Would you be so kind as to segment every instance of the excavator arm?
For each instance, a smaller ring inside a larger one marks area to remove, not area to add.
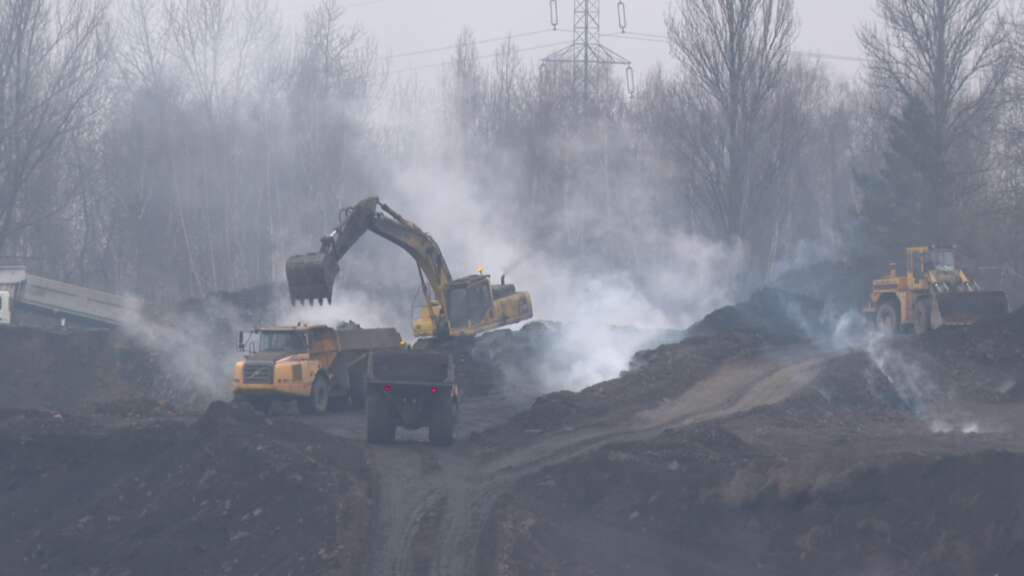
[[[340,225],[327,236],[321,239],[320,252],[290,257],[286,265],[286,271],[291,302],[332,302],[334,281],[339,271],[339,262],[368,230],[404,249],[415,261],[432,294],[424,292],[428,302],[432,299],[440,304],[442,310],[447,310],[446,289],[452,279],[448,266],[436,241],[428,234],[375,197],[370,197],[344,210],[339,214]]]
[[[334,282],[339,272],[339,262],[368,230],[405,250],[417,263],[426,304],[412,327],[417,337],[450,337],[469,336],[529,319],[533,313],[532,300],[527,292],[517,292],[513,284],[491,285],[488,276],[480,274],[453,279],[440,247],[432,237],[374,196],[340,212],[340,225],[322,240],[320,252],[290,257],[285,268],[292,302],[332,302]]]

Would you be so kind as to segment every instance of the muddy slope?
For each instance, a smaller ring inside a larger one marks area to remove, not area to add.
[[[0,474],[2,490],[0,513],[9,536],[0,540],[0,557],[6,559],[0,572],[12,574],[344,574],[359,573],[364,569],[370,492],[369,471],[360,447],[303,426],[267,420],[249,409],[216,403],[195,424],[155,424],[140,428],[104,431],[70,419],[55,419],[52,414],[25,412],[0,414]]]
[[[487,525],[481,574],[746,574],[811,575],[824,574],[980,574],[1011,573],[1024,562],[1024,489],[1024,458],[1017,438],[935,435],[920,421],[889,382],[862,353],[849,353],[828,361],[811,383],[783,401],[696,424],[669,429],[649,439],[607,444],[527,476],[509,490]]]

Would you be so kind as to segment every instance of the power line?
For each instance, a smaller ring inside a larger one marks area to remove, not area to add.
[[[826,60],[845,61],[863,63],[869,62],[866,58],[862,57],[843,55],[814,51],[792,50],[792,53],[804,56]],[[668,43],[671,44],[670,40],[667,36],[652,34],[632,32],[606,36],[606,38],[618,38],[626,40]]]
[[[524,38],[553,32],[549,29],[544,29],[535,31],[513,34],[508,34],[503,36],[473,41],[478,45],[504,41],[511,39]],[[447,45],[396,54],[392,55],[387,58],[389,60],[447,51],[458,47],[459,43]]]
[[[409,67],[391,71],[390,74],[402,74],[421,70],[437,68],[450,64],[450,60],[422,65]],[[556,43],[550,43],[522,48],[516,48],[516,51],[520,53],[544,49],[562,45],[561,41]],[[487,60],[495,58],[502,54],[500,50],[484,55],[478,57],[478,60]]]

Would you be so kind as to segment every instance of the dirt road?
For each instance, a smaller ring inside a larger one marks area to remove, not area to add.
[[[425,432],[401,432],[397,444],[389,446],[368,446],[368,460],[377,477],[372,528],[369,574],[379,575],[455,575],[480,573],[486,560],[478,557],[482,528],[497,501],[522,477],[609,443],[652,438],[666,429],[682,427],[780,402],[811,381],[831,355],[809,347],[796,347],[727,362],[708,377],[675,397],[667,397],[654,409],[602,418],[577,428],[544,433],[530,431],[513,449],[496,453],[482,451],[488,428],[501,423],[526,406],[524,399],[485,397],[468,400],[462,408],[459,441],[452,449],[437,449],[425,443]],[[329,433],[352,439],[363,438],[363,414],[350,412],[339,417],[304,420]]]

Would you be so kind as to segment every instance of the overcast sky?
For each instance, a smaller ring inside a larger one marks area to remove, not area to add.
[[[573,0],[557,0],[560,16],[560,31],[552,31],[549,22],[549,0],[344,0],[349,19],[358,23],[375,38],[383,56],[390,56],[391,71],[399,73],[433,74],[434,65],[450,60],[451,50],[412,55],[407,53],[429,50],[450,45],[464,26],[472,29],[481,42],[480,51],[485,57],[495,50],[498,42],[485,42],[508,34],[519,35],[515,40],[525,59],[536,60],[557,48],[551,45],[568,42]],[[795,0],[800,26],[797,50],[846,57],[859,57],[863,54],[856,40],[856,28],[872,18],[874,0]],[[618,37],[617,0],[602,0],[602,29],[605,44],[633,61],[639,76],[659,62],[671,66],[671,59],[665,42]],[[627,9],[628,33],[665,35],[664,19],[670,0],[623,0]],[[300,14],[319,0],[279,0],[288,18],[298,24]],[[844,77],[859,73],[860,63],[826,58],[827,67]]]

